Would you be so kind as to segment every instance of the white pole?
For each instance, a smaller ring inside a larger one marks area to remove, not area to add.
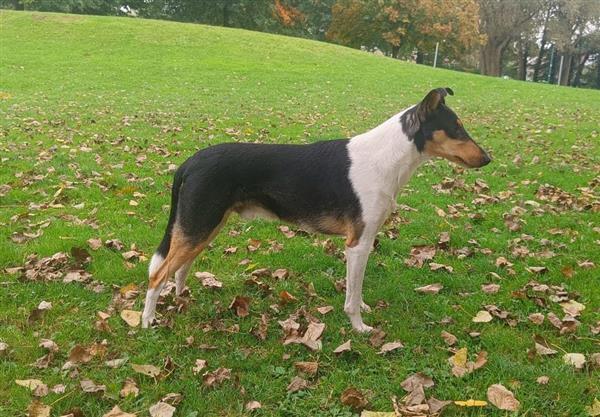
[[[556,84],[560,85],[561,83],[561,78],[563,66],[564,56],[563,54],[561,57],[559,68],[558,81],[558,83]]]
[[[436,45],[434,59],[433,68],[436,68],[437,64],[438,53],[439,47],[439,42],[436,42]]]

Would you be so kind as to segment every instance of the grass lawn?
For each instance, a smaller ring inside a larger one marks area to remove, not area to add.
[[[157,21],[2,11],[0,15],[0,341],[8,345],[0,350],[0,416],[25,416],[34,395],[14,380],[39,379],[51,388],[62,383],[65,387],[40,398],[57,417],[79,407],[85,416],[101,416],[118,404],[122,410],[142,416],[167,393],[181,393],[175,416],[295,416],[346,417],[360,414],[339,400],[344,389],[355,386],[369,399],[368,410],[392,411],[391,398],[407,395],[399,384],[414,372],[423,372],[436,382],[425,394],[444,400],[485,400],[488,387],[500,382],[522,403],[519,411],[510,414],[493,406],[465,408],[449,404],[443,415],[494,416],[582,416],[600,393],[599,369],[592,356],[600,351],[597,328],[600,317],[600,92],[504,80],[423,67],[328,44],[238,30]],[[365,322],[386,332],[385,342],[401,341],[405,347],[381,356],[368,337],[353,333],[343,310],[344,297],[333,284],[344,277],[343,239],[298,232],[289,239],[272,223],[233,218],[211,246],[194,264],[188,283],[191,297],[177,302],[169,295],[159,308],[163,325],[149,331],[129,326],[120,316],[120,309],[142,311],[148,260],[161,239],[167,219],[172,169],[200,148],[226,141],[301,143],[350,136],[367,130],[422,98],[432,87],[451,86],[457,95],[448,99],[474,138],[494,157],[494,162],[481,170],[464,171],[440,159],[422,167],[397,199],[402,207],[384,229],[367,268],[364,297],[374,312],[364,315]],[[283,345],[282,321],[301,308],[326,324],[320,351],[299,344]],[[439,247],[432,262],[452,266],[453,272],[406,266],[412,246],[436,244],[443,231],[451,238],[446,248]],[[488,353],[486,365],[461,377],[454,376],[448,358],[459,348],[467,348],[470,361],[481,349]],[[15,267],[23,266],[33,253],[40,259],[61,252],[68,253],[67,265],[26,278]],[[569,299],[586,306],[577,319],[581,325],[560,331],[547,319],[566,316],[559,302]],[[215,387],[204,387],[202,373],[222,367],[231,369],[230,379]],[[262,287],[246,282],[258,268],[288,269],[288,278],[259,277]],[[90,275],[85,282],[63,283],[63,273],[77,263]],[[62,370],[76,344],[86,348],[92,359]],[[228,307],[236,295],[251,298],[248,317],[239,317]],[[192,273],[208,271],[224,284],[221,290],[207,289]],[[490,322],[474,323],[471,318],[491,304],[510,315],[499,313]],[[34,363],[48,351],[39,346],[41,339],[51,339],[59,348],[46,363]],[[121,240],[125,248],[89,248],[88,239]],[[563,361],[564,353],[583,353],[588,362],[579,370]],[[156,379],[134,371],[130,364],[150,364],[162,369]],[[299,361],[319,362],[317,375],[302,375],[293,365]],[[140,395],[123,398],[118,395],[127,377],[135,380]],[[540,357],[533,348],[536,334],[558,353]],[[307,379],[310,388],[288,394],[287,386],[296,375]],[[105,386],[105,392],[85,393],[79,383],[86,378]],[[413,289],[433,283],[444,285],[438,294],[419,294]],[[265,341],[254,335],[264,313],[269,318]],[[352,350],[337,356],[332,350],[351,339]],[[451,348],[440,335],[443,330],[457,336]],[[127,357],[124,365],[113,369],[104,362]],[[207,360],[207,368],[194,374],[196,359]],[[81,263],[81,252],[72,248],[86,248],[92,261]],[[499,284],[497,293],[483,292],[482,284]],[[547,318],[536,325],[527,317],[536,312]],[[254,399],[263,408],[246,412],[245,405]],[[523,287],[533,281],[550,286],[544,290]],[[287,291],[297,299],[283,304],[280,292]],[[42,300],[52,303],[52,309],[35,311]],[[316,309],[329,304],[334,310],[322,316]],[[128,262],[122,257],[133,245],[136,251]],[[112,315],[96,325],[99,311]],[[540,375],[549,377],[547,385],[535,382]]]

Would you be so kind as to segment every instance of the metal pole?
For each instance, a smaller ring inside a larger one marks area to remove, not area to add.
[[[562,70],[563,68],[564,55],[561,55],[561,57],[559,67],[558,81],[558,85],[562,84],[561,83]]]
[[[547,79],[547,83],[552,84],[554,65],[554,60],[555,50],[554,45],[550,45],[551,52]]]
[[[436,42],[436,45],[434,59],[433,68],[436,68],[437,64],[438,53],[439,49],[439,42]]]

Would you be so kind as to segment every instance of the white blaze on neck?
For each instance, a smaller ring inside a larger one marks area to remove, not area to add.
[[[366,223],[375,222],[383,222],[393,207],[399,189],[406,184],[418,166],[422,164],[428,158],[419,152],[413,140],[410,140],[404,132],[400,120],[401,112],[368,132],[358,135],[351,139],[348,145],[348,150],[351,163],[349,174],[350,180],[360,201],[363,214],[363,219]]]

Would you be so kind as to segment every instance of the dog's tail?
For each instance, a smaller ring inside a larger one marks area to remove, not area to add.
[[[169,252],[173,228],[176,220],[180,188],[183,182],[184,172],[185,170],[183,165],[179,167],[174,176],[171,195],[171,201],[170,214],[164,236],[158,248],[156,253],[160,255],[164,259]]]

